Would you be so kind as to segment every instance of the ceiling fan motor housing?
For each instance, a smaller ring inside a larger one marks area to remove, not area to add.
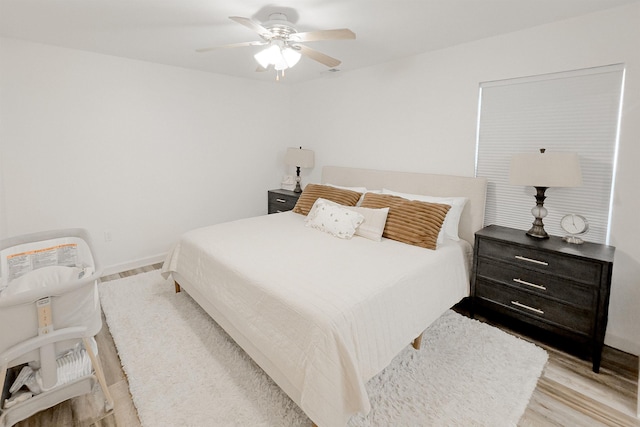
[[[266,40],[280,39],[288,41],[290,35],[298,32],[293,25],[293,24],[288,21],[286,15],[281,13],[274,13],[269,15],[269,20],[263,23],[262,26],[269,30],[272,34],[272,37],[262,37]]]

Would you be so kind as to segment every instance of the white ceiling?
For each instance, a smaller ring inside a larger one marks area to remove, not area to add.
[[[478,39],[514,31],[622,5],[640,0],[283,0],[277,4],[267,4],[263,1],[252,0],[0,0],[0,36],[48,44],[247,78],[275,81],[275,72],[258,73],[253,55],[260,47],[246,47],[198,53],[194,49],[260,39],[251,30],[228,19],[232,15],[247,17],[259,22],[265,21],[271,12],[284,12],[300,32],[336,28],[348,28],[356,33],[356,40],[312,42],[307,45],[343,61],[337,68],[342,72],[385,62]],[[294,83],[318,78],[328,73],[327,67],[303,57],[299,64],[287,73],[283,82]]]

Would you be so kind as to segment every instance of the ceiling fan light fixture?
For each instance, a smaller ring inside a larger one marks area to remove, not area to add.
[[[301,54],[296,50],[290,47],[286,47],[286,48],[282,50],[282,55],[289,68],[291,68],[296,65],[299,61],[301,57]]]
[[[281,55],[279,46],[273,44],[268,47],[255,54],[254,57],[259,64],[264,68],[267,68],[271,64],[275,64],[278,59]]]
[[[272,42],[270,46],[254,55],[254,57],[259,64],[264,68],[268,68],[269,65],[274,65],[274,68],[278,71],[285,70],[294,66],[299,62],[301,55],[299,52],[292,48],[281,43]]]

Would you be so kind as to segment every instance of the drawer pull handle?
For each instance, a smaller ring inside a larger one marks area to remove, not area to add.
[[[545,286],[539,285],[522,280],[518,278],[514,278],[513,280],[514,282],[526,285],[532,287],[542,290],[545,290],[545,292],[547,288]]]
[[[286,203],[286,200],[285,199],[277,198],[276,201],[280,203]]]
[[[544,311],[536,308],[534,308],[518,302],[519,301],[511,301],[512,304],[517,306],[531,311],[541,315],[544,314]]]
[[[517,255],[516,254],[515,258],[521,260],[538,264],[548,266],[548,263],[544,261],[541,261]]]

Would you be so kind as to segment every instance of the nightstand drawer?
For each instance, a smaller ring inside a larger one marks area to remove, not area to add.
[[[292,210],[295,206],[297,200],[293,200],[280,197],[269,199],[269,208],[281,211],[287,211]]]
[[[572,305],[590,310],[596,300],[597,288],[594,286],[581,285],[552,275],[544,274],[534,271],[516,267],[506,263],[497,262],[490,259],[483,259],[478,263],[477,270],[477,274],[479,278],[495,281],[514,288],[537,294],[543,297],[560,300]]]
[[[570,331],[586,334],[591,334],[593,330],[593,320],[590,310],[577,308],[569,305],[547,299],[508,287],[486,282],[483,280],[476,281],[476,297],[487,300],[507,308],[519,314],[536,318],[543,321],[554,324]]]
[[[268,193],[268,213],[275,213],[288,211],[292,210],[295,206],[301,193],[296,193],[292,191],[284,190],[269,190]]]
[[[588,284],[599,285],[601,278],[601,272],[599,264],[555,253],[547,252],[525,247],[489,240],[480,240],[478,250],[481,256],[503,261],[520,268],[524,268],[534,270],[542,273],[555,275]]]

